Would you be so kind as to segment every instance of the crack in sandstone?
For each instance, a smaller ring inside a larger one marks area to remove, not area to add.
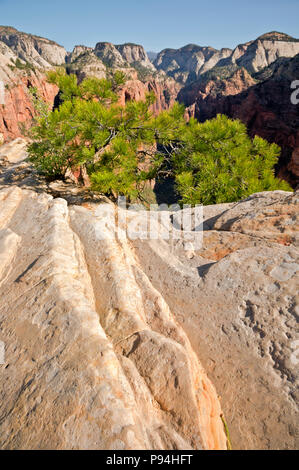
[[[160,341],[167,338],[167,333],[161,335],[158,327],[151,332],[149,341],[150,347],[145,346],[145,354],[140,354],[146,358],[144,364],[138,354],[138,349],[148,342],[146,337],[153,327],[144,297],[151,295],[152,287],[148,285],[138,286],[132,268],[135,264],[134,255],[127,241],[110,239],[98,242],[94,236],[89,235],[94,222],[89,212],[85,209],[73,208],[71,212],[71,227],[78,233],[85,248],[85,257],[95,295],[96,303],[101,305],[99,313],[102,324],[106,332],[111,338],[115,348],[128,358],[134,356],[133,362],[140,375],[144,378],[156,402],[163,408],[156,394],[165,395],[170,392],[175,403],[172,412],[177,432],[183,429],[182,423],[186,418],[180,409],[182,397],[171,392],[171,387],[163,388],[157,392],[148,374],[148,363],[151,350],[158,338],[159,350],[164,349]],[[193,424],[187,418],[186,431],[189,442],[191,441],[193,446],[207,448],[217,448],[219,444],[219,435],[220,427],[215,433],[213,420],[220,417],[218,408],[218,415],[207,417],[206,428],[210,426],[209,419],[213,424],[210,432],[205,437],[204,422],[200,423],[199,429],[194,428],[190,434],[190,428]],[[160,323],[172,321],[172,329],[179,329],[165,302],[156,290],[155,297],[161,297],[159,309]],[[201,404],[199,398],[193,397],[195,407],[193,408],[194,421],[202,419],[201,414],[205,406],[211,406],[208,398],[203,396]],[[187,349],[188,353],[185,359],[191,356],[196,368],[197,359],[187,339],[181,340],[184,335],[182,330],[175,335],[181,336],[180,340]],[[132,331],[127,336],[119,338],[119,324],[124,327],[122,316]],[[201,368],[200,373],[214,400],[218,401],[212,387]],[[171,338],[171,334],[167,341],[177,349],[183,346]],[[103,293],[109,293],[106,303],[106,307],[103,313]],[[111,322],[108,313],[112,310],[119,313]],[[144,322],[141,329],[135,330],[133,323]],[[113,283],[117,286],[117,296],[111,296],[111,292],[114,288]],[[99,282],[106,282],[106,284],[99,294]],[[138,344],[135,340],[131,347],[130,340],[138,334]],[[105,266],[104,273],[99,274],[99,266]],[[186,384],[185,389],[192,388],[192,377],[191,382]],[[169,373],[177,375],[177,371],[173,368]],[[134,303],[128,303],[129,297],[134,298]],[[113,284],[107,273],[114,273],[112,276]],[[96,263],[91,259],[96,253]],[[129,351],[126,351],[126,345],[129,341]],[[161,382],[161,376],[154,379]],[[195,435],[200,434],[197,442]],[[177,426],[176,421],[180,422],[180,427]],[[89,226],[89,233],[85,230]],[[177,361],[176,354],[173,360]],[[177,376],[174,380],[177,384]],[[176,414],[182,414],[177,418]],[[162,318],[166,315],[166,320]]]
[[[223,211],[223,205],[204,208],[208,220],[218,212],[221,225],[240,214],[236,223],[250,228],[251,233],[235,239],[237,225],[227,232],[209,226],[204,247],[190,260],[180,245],[172,246],[162,241],[100,239],[98,222],[102,221],[92,208],[66,206],[66,201],[13,188],[0,191],[0,230],[20,243],[11,246],[10,268],[0,284],[0,312],[1,338],[6,344],[6,363],[1,369],[0,392],[0,415],[5,417],[0,428],[0,444],[2,448],[167,449],[226,448],[226,441],[218,398],[201,364],[205,367],[220,393],[234,448],[296,448],[295,409],[297,371],[290,359],[296,338],[295,261],[298,254],[294,246],[284,246],[264,238],[271,232],[274,241],[282,229],[286,235],[294,233],[294,226],[282,218],[277,225],[266,218],[262,226],[259,217],[269,203],[278,214],[284,214],[284,204],[290,205],[290,213],[295,213],[296,196],[279,192],[257,194]],[[250,304],[255,312],[254,324],[246,315],[246,306]],[[210,267],[203,279],[198,276],[198,268],[209,263]],[[34,381],[20,395],[25,377],[34,377]],[[209,256],[213,252],[221,254],[213,264]],[[268,344],[275,344],[274,358],[269,349]],[[282,376],[275,367],[275,361],[283,371]]]
[[[17,260],[5,282],[6,302],[1,307],[1,335],[8,338],[6,359],[10,368],[4,369],[0,384],[2,421],[0,437],[1,448],[72,448],[125,449],[152,448],[160,449],[211,448],[226,448],[226,440],[220,421],[221,411],[216,394],[185,338],[182,344],[156,332],[150,327],[136,281],[130,266],[134,261],[129,247],[98,243],[90,236],[92,223],[87,227],[81,224],[88,212],[76,214],[76,209],[69,212],[65,201],[21,191],[20,203],[6,220],[11,231],[22,237],[22,244],[18,246]],[[130,358],[114,353],[126,349],[137,330],[142,337],[139,345],[131,351]],[[34,374],[34,381],[27,384],[25,394],[22,377]],[[156,398],[169,410],[165,412],[155,406]],[[191,402],[187,405],[183,402],[189,393]],[[157,361],[151,362],[157,356],[162,364],[157,367]],[[165,383],[161,383],[163,375],[169,377]],[[19,426],[13,425],[17,415]],[[172,315],[167,310],[167,322]],[[170,383],[173,376],[176,388]],[[16,299],[22,299],[21,305]]]

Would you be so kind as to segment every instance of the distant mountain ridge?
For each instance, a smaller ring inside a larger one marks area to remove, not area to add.
[[[299,39],[294,38],[287,34],[274,31],[263,34],[256,39],[239,45],[233,49],[227,48],[217,49],[207,46],[202,46],[195,44],[189,44],[178,49],[165,49],[158,53],[150,52],[150,59],[142,45],[131,43],[116,45],[109,42],[98,42],[94,48],[83,46],[75,46],[72,52],[67,52],[65,48],[54,41],[31,34],[27,34],[9,26],[0,26],[0,42],[5,43],[20,60],[33,66],[41,68],[48,68],[54,65],[61,65],[74,62],[80,54],[92,55],[94,62],[101,61],[104,66],[115,68],[132,67],[145,69],[153,73],[158,71],[163,72],[172,77],[177,81],[183,84],[196,80],[202,75],[215,67],[233,66],[244,67],[251,73],[255,73],[268,66],[280,57],[292,57],[299,53]],[[103,69],[98,62],[99,69]]]
[[[143,47],[143,46],[131,43],[117,45],[107,42],[98,42],[94,48],[88,47],[83,45],[75,46],[72,52],[67,52],[64,47],[51,40],[19,31],[15,28],[8,26],[0,26],[0,44],[3,43],[10,48],[14,55],[25,64],[30,64],[31,66],[43,69],[50,68],[56,65],[62,65],[73,62],[81,55],[85,54],[89,55],[93,54],[93,59],[102,70],[106,66],[114,68],[131,67],[141,67],[151,72],[156,72],[155,68],[149,59]],[[103,62],[101,68],[99,61]]]
[[[149,58],[152,63],[156,58],[158,54],[158,52],[151,51],[147,51],[148,58]]]
[[[36,67],[43,68],[48,68],[54,65],[60,65],[66,62],[67,53],[64,47],[51,40],[37,36],[21,32],[11,27],[0,26],[0,41],[8,46],[19,59],[26,63],[27,62]]]
[[[251,41],[237,45],[234,49],[224,48],[218,50],[212,47],[189,44],[177,49],[168,48],[158,52],[149,52],[150,57],[141,45],[130,42],[118,45],[107,42],[98,42],[94,48],[85,46],[75,46],[72,52],[67,52],[65,48],[54,41],[35,35],[22,32],[11,26],[0,26],[0,42],[5,43],[20,60],[40,68],[48,68],[54,65],[61,65],[75,61],[81,53],[94,54],[106,66],[114,68],[131,67],[146,69],[153,73],[158,71],[163,72],[172,77],[177,81],[183,84],[192,82],[215,67],[237,66],[246,68],[251,73],[255,73],[268,66],[280,57],[292,57],[299,53],[299,39],[294,38],[287,34],[275,31],[266,33]]]
[[[281,175],[294,185],[299,178],[299,136],[298,131],[299,107],[290,104],[290,81],[299,79],[298,60],[291,60],[299,54],[299,40],[283,33],[274,31],[266,33],[251,41],[240,44],[233,49],[225,48],[218,50],[212,47],[189,44],[177,49],[165,49],[158,53],[147,53],[141,45],[129,42],[115,45],[109,42],[99,42],[93,47],[77,44],[71,53],[54,41],[35,35],[25,33],[9,26],[0,26],[0,79],[5,85],[5,106],[0,109],[0,131],[6,139],[21,135],[17,124],[29,122],[34,112],[28,90],[32,86],[36,86],[45,100],[52,104],[57,92],[56,88],[46,82],[45,71],[56,66],[63,66],[68,73],[75,73],[80,80],[87,76],[103,78],[118,70],[124,71],[128,81],[121,91],[120,99],[123,104],[128,100],[142,100],[149,91],[153,91],[157,99],[152,109],[156,114],[170,106],[177,99],[188,107],[187,114],[203,121],[220,113],[239,118],[246,124],[252,135],[258,134],[282,146],[282,154],[279,170]]]
[[[255,73],[268,66],[280,57],[292,57],[299,53],[299,39],[293,38],[287,34],[276,32],[270,32],[264,34],[256,39],[243,44],[238,45],[235,49],[223,48],[219,50],[209,47],[203,47],[193,44],[188,45],[178,49],[165,49],[160,52],[154,61],[154,65],[158,70],[162,70],[177,80],[183,83],[189,83],[200,78],[200,76],[216,67],[233,66],[244,67],[251,73]]]
[[[43,99],[52,105],[58,91],[56,87],[47,82],[45,72],[56,66],[63,66],[68,73],[75,73],[80,80],[88,76],[94,76],[98,78],[104,78],[108,77],[117,70],[123,71],[127,78],[126,84],[121,88],[119,98],[121,103],[130,100],[143,100],[149,91],[154,93],[156,100],[152,107],[152,111],[156,114],[172,105],[181,86],[162,71],[157,71],[149,59],[143,47],[139,45],[131,43],[116,45],[106,42],[98,42],[94,48],[83,45],[75,46],[72,52],[67,52],[65,48],[53,41],[33,35],[21,32],[12,27],[0,26],[0,81],[4,84],[5,94],[5,105],[0,108],[0,133],[5,140],[21,136],[20,124],[29,124],[34,113],[31,97],[27,90],[31,87],[36,87]]]
[[[278,175],[289,182],[295,189],[299,182],[299,105],[291,104],[291,83],[299,78],[299,53],[291,58],[281,57],[267,67],[251,75],[244,67],[237,67],[228,71],[225,67],[212,70],[196,81],[182,88],[177,99],[187,107],[189,115],[194,117],[202,122],[213,118],[218,114],[224,114],[232,118],[239,119],[245,123],[251,136],[258,135],[271,142],[277,143],[282,150],[277,169]]]

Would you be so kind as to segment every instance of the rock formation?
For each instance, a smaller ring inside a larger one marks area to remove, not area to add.
[[[149,59],[143,47],[139,45],[128,43],[124,44],[115,46],[117,50],[118,50],[125,61],[130,64],[137,64],[141,67],[143,67],[155,72],[156,70],[154,66]]]
[[[233,50],[226,48],[219,50],[209,47],[203,47],[191,44],[178,49],[166,49],[160,52],[154,62],[154,64],[158,70],[162,70],[173,77],[177,80],[184,83],[193,81],[200,78],[200,76],[212,69],[216,66],[221,67],[225,66],[229,67],[236,66],[245,68],[251,73],[257,72],[268,66],[280,57],[293,57],[299,53],[299,40],[282,33],[272,32],[267,33],[252,41],[239,45]]]
[[[66,201],[14,188],[0,191],[0,214],[1,300],[6,291],[6,306],[1,303],[1,338],[6,344],[5,364],[1,366],[0,394],[1,398],[0,423],[0,447],[7,449],[226,449],[226,438],[221,418],[221,410],[215,389],[207,377],[185,333],[177,323],[162,296],[151,284],[140,268],[132,248],[127,241],[103,240],[97,236],[97,225],[103,220],[93,216],[88,209],[77,207],[68,209]]]
[[[113,44],[106,42],[98,42],[95,47],[94,52],[103,62],[103,63],[109,67],[120,68],[125,67],[126,63],[125,59],[123,58],[121,54]]]
[[[94,48],[82,45],[76,45],[73,50],[72,53],[69,53],[67,58],[67,62],[73,61],[77,59],[80,56],[89,52],[92,52]]]
[[[162,70],[185,85],[178,95],[178,99],[188,107],[186,116],[194,116],[201,121],[215,117],[219,113],[223,113],[233,118],[239,118],[247,125],[251,136],[258,135],[281,146],[282,152],[277,169],[278,175],[296,187],[299,182],[299,137],[298,133],[299,117],[298,107],[291,103],[291,83],[298,78],[299,40],[282,33],[272,32],[263,35],[255,40],[237,46],[234,50],[226,49],[216,50],[212,48],[189,45],[177,50],[169,49],[160,52],[154,62],[157,69]]]
[[[169,75],[173,77],[178,81],[183,83],[194,80],[201,74],[214,67],[220,60],[230,56],[232,52],[229,48],[224,48],[219,51],[210,47],[203,47],[192,44],[190,44],[179,49],[166,49],[160,52],[154,61],[155,67],[159,70],[163,70]]]
[[[71,53],[67,53],[63,47],[47,39],[20,32],[10,27],[0,27],[0,79],[4,87],[4,105],[0,107],[0,132],[4,135],[5,141],[22,135],[22,125],[29,126],[34,113],[32,101],[28,91],[29,87],[36,87],[41,97],[52,106],[58,91],[57,87],[47,83],[45,71],[56,65],[65,65],[68,73],[75,73],[80,80],[88,76],[94,76],[101,79],[118,70],[123,71],[129,80],[120,93],[120,103],[130,99],[144,99],[148,91],[153,91],[157,99],[153,107],[154,114],[166,109],[174,103],[181,86],[163,72],[158,73],[148,58],[142,46],[132,44],[114,45],[110,43],[99,43],[93,48],[81,45],[76,46]]]
[[[29,91],[29,87],[36,87],[41,97],[51,106],[58,92],[57,86],[48,83],[44,74],[37,72],[30,75],[19,75],[17,80],[9,84],[5,90],[5,106],[0,108],[0,131],[4,136],[6,140],[14,138],[23,135],[22,125],[28,128],[34,114],[34,109]]]
[[[298,449],[298,337],[295,330],[298,317],[297,281],[298,277],[298,194],[279,191],[258,193],[240,202],[203,207],[203,245],[194,251],[181,239],[151,239],[131,235],[141,233],[147,223],[147,212],[117,210],[112,203],[102,204],[94,200],[68,205],[65,199],[51,197],[36,183],[26,160],[25,141],[19,140],[0,148],[0,340],[5,343],[5,363],[0,366],[0,448],[7,449],[222,449],[227,445],[221,414],[223,409],[234,449]],[[174,231],[181,225],[182,211],[170,213]],[[113,220],[120,222],[117,237]],[[162,230],[162,221],[156,220],[156,228]]]
[[[34,111],[31,98],[28,92],[29,87],[36,87],[41,97],[50,104],[51,106],[58,91],[57,87],[48,83],[47,82],[44,71],[52,67],[56,64],[61,64],[65,62],[66,52],[64,48],[49,40],[20,32],[13,28],[7,27],[0,27],[0,79],[4,87],[4,102],[0,107],[0,131],[6,140],[22,135],[22,130],[19,125],[28,125],[32,118]]]
[[[114,68],[122,68],[130,66],[147,69],[149,73],[150,72],[156,72],[154,65],[150,61],[143,47],[135,44],[127,43],[120,45],[114,45],[110,43],[106,42],[97,43],[93,52],[106,66]]]
[[[22,130],[19,125],[27,125],[31,121],[34,111],[31,98],[28,91],[29,87],[36,87],[41,97],[52,105],[58,90],[56,86],[47,83],[44,73],[39,68],[33,69],[28,69],[20,68],[20,65],[16,66],[18,57],[10,47],[0,41],[0,81],[2,82],[4,91],[3,101],[0,105],[0,131],[3,135],[5,140],[14,138],[22,134]]]
[[[91,48],[86,48],[83,46],[75,46],[73,51],[68,58],[68,62],[67,69],[68,73],[75,73],[80,81],[88,76],[92,76],[101,79],[107,77],[107,67],[100,58],[96,55],[95,51]]]
[[[27,62],[36,67],[47,68],[65,63],[67,53],[64,48],[53,41],[33,35],[21,32],[11,27],[2,27],[0,29],[0,40],[8,46],[16,55],[20,59],[25,62]]]
[[[283,149],[278,166],[278,175],[287,180],[295,187],[299,181],[299,136],[298,132],[299,124],[299,106],[291,103],[291,83],[297,79],[299,70],[299,54],[291,59],[281,58],[259,73],[252,75],[244,68],[238,69],[227,77],[221,78],[220,69],[216,69],[213,74],[182,89],[177,98],[190,108],[190,114],[195,116],[199,120],[203,122],[214,117],[218,114],[225,114],[233,118],[241,119],[248,128],[250,135],[259,135],[270,142],[275,142]]]
[[[257,72],[267,67],[279,58],[282,57],[293,57],[299,53],[299,40],[282,33],[274,32],[270,32],[258,37],[255,41],[251,41],[245,44],[237,46],[230,57],[224,63],[229,63],[236,64],[241,67],[244,67],[251,73]]]

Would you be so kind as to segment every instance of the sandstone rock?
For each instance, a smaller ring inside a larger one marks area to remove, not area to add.
[[[82,45],[76,45],[73,50],[70,56],[71,61],[73,61],[77,59],[80,55],[85,54],[89,52],[91,52],[94,50],[90,47],[89,47]]]
[[[277,143],[283,149],[279,159],[277,172],[280,177],[290,182],[295,189],[299,181],[299,136],[298,132],[299,120],[299,106],[291,103],[291,83],[298,78],[299,62],[299,54],[291,59],[279,59],[266,69],[253,77],[244,69],[238,69],[226,78],[220,78],[221,73],[216,70],[214,78],[198,81],[182,89],[178,96],[178,100],[188,106],[189,114],[195,117],[201,122],[214,117],[218,114],[225,114],[232,118],[237,118],[245,122],[251,136],[258,135],[271,142]]]
[[[105,218],[93,213],[92,208],[74,207],[68,209],[66,201],[12,187],[0,192],[0,258],[5,253],[6,259],[0,281],[1,299],[1,340],[5,342],[5,364],[1,365],[0,390],[1,399],[0,412],[0,446],[4,449],[220,449],[226,448],[226,439],[221,418],[221,408],[214,388],[205,373],[186,335],[177,322],[161,294],[152,285],[135,258],[134,252],[128,241],[119,242],[109,238],[110,228],[105,226]],[[108,205],[108,210],[114,210],[113,206]],[[101,237],[106,231],[107,239]]]
[[[149,59],[143,47],[143,46],[135,44],[125,43],[127,44],[117,45],[115,46],[122,56],[127,63],[132,64],[137,64],[142,67],[147,68],[153,72],[157,70],[156,69]]]
[[[243,51],[240,53],[238,45],[231,57],[231,61],[232,63],[236,62],[239,66],[244,67],[250,72],[254,73],[268,66],[280,57],[293,57],[299,53],[299,41],[296,39],[282,33],[273,32],[271,33],[267,33],[261,36],[254,41],[250,42],[243,46]]]
[[[175,81],[170,78],[163,78],[157,77],[155,78],[150,78],[144,82],[137,80],[129,80],[121,87],[119,95],[120,95],[120,104],[124,105],[127,101],[134,100],[144,100],[147,93],[153,92],[156,98],[156,102],[150,107],[154,114],[158,114],[162,111],[168,109],[174,104],[180,87]]]
[[[222,412],[214,389],[203,368],[216,386],[230,431],[233,449],[293,449],[297,447],[298,336],[296,336],[298,256],[294,229],[297,219],[298,195],[281,191],[259,193],[238,203],[204,207],[204,245],[191,255],[180,241],[115,238],[112,217],[116,213],[113,204],[85,203],[81,206],[67,206],[64,200],[11,187],[0,191],[0,252],[1,264],[0,293],[1,339],[6,344],[6,356],[0,379],[1,409],[1,448],[38,448],[157,449],[224,448],[226,441],[220,416]],[[144,226],[145,213],[120,210],[118,217],[121,228]],[[289,239],[287,244],[278,239],[281,234]]]
[[[16,55],[20,59],[33,65],[34,66],[42,68],[47,68],[65,63],[66,55],[66,51],[64,48],[53,41],[19,31],[14,28],[1,26],[0,29],[0,40],[8,46]]]
[[[154,61],[154,65],[158,70],[162,70],[182,83],[191,82],[197,79],[202,75],[215,67],[227,66],[232,67],[236,65],[244,68],[251,73],[257,72],[268,66],[280,57],[293,57],[299,53],[299,40],[282,33],[272,32],[267,33],[253,41],[239,45],[233,50],[226,48],[219,50],[214,49],[210,47],[203,47],[192,44],[183,47],[179,49],[166,49],[160,52]]]
[[[84,168],[76,174],[70,172],[66,181],[58,180],[49,182],[43,175],[39,174],[28,159],[27,147],[28,143],[24,138],[18,138],[3,145],[0,149],[0,188],[10,188],[13,184],[21,188],[30,189],[38,193],[46,192],[56,198],[61,197],[65,199],[70,204],[81,204],[89,202],[96,203],[109,201],[106,197],[100,194],[91,191],[87,183],[87,176],[85,173]]]
[[[202,47],[191,44],[178,49],[166,49],[160,52],[154,61],[154,65],[158,70],[162,70],[180,82],[184,83],[198,78],[200,74],[205,72],[212,68],[221,60],[230,56],[232,51],[226,48],[219,51],[210,47]]]
[[[24,138],[18,138],[13,141],[5,144],[1,146],[0,153],[0,161],[4,159],[5,159],[8,163],[13,164],[19,163],[23,161],[27,158],[27,154],[26,150],[27,142]]]
[[[100,42],[95,45],[94,53],[102,60],[104,64],[110,67],[123,67],[126,65],[126,61],[125,61],[120,53],[117,49],[112,43],[104,42]]]
[[[298,343],[298,250],[295,246],[298,239],[298,194],[276,191],[256,194],[244,201],[234,204],[204,207],[204,228],[203,247],[193,253],[192,259],[182,250],[180,241],[168,251],[167,243],[138,241],[134,244],[140,264],[154,286],[161,293],[190,339],[195,350],[212,379],[221,398],[230,431],[233,449],[296,449],[298,445]]]
[[[15,70],[12,70],[12,69],[17,58],[17,56],[6,44],[1,41],[0,42],[0,79],[3,83],[7,83],[12,79],[14,78],[15,74],[14,75]]]
[[[53,106],[54,100],[58,92],[58,88],[54,85],[48,83],[46,77],[43,73],[38,72],[30,74],[30,76],[16,74],[7,85],[5,92],[5,105],[0,107],[0,131],[4,136],[5,140],[9,139],[13,139],[22,135],[22,129],[21,124],[28,128],[34,114],[34,110],[31,97],[28,91],[28,87],[36,87],[40,95],[45,101],[49,103],[49,106]]]
[[[76,74],[80,81],[89,76],[92,76],[101,79],[106,78],[107,74],[107,69],[105,65],[94,52],[91,48],[86,48],[83,46],[76,46],[71,54],[70,63],[68,66],[69,71]]]

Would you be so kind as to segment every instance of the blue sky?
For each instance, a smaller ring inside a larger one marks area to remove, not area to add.
[[[167,47],[177,48],[190,43],[212,46],[216,48],[227,47],[233,48],[238,44],[255,38],[265,32],[278,30],[299,38],[299,0],[230,0],[193,0],[189,1],[179,0],[104,0],[0,0],[0,24],[13,26],[20,30],[50,38],[63,45],[70,51],[76,43],[93,46],[100,41],[108,41],[116,44],[131,42],[142,44],[148,50],[158,51]]]

